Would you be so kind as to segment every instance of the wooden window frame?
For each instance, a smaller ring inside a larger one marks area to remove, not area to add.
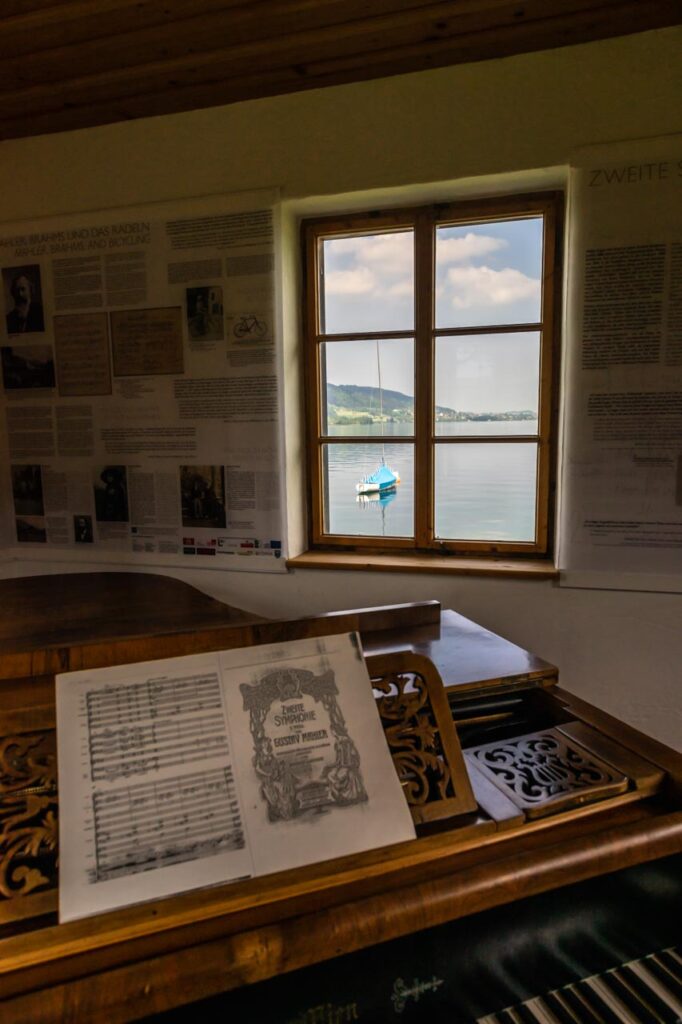
[[[563,193],[552,191],[310,219],[301,224],[304,267],[304,365],[306,404],[306,445],[308,492],[308,533],[311,549],[444,554],[548,557],[552,554],[558,397],[558,330],[561,289],[561,242],[563,219]],[[391,436],[391,443],[414,444],[414,537],[405,538],[329,534],[324,532],[323,445],[343,443],[376,443],[378,438],[324,434],[319,348],[326,341],[389,339],[399,337],[413,337],[415,357],[415,407],[413,435]],[[541,317],[538,323],[439,328],[435,326],[435,255],[436,227],[537,216],[544,216]],[[436,340],[441,336],[533,332],[540,333],[540,371],[538,435],[436,436],[434,425],[435,385],[434,376]],[[434,537],[434,468],[436,447],[440,444],[508,442],[538,443],[536,487],[536,539],[530,542],[463,540],[445,540]],[[320,332],[320,252],[323,239],[386,232],[403,228],[414,230],[415,321],[413,330],[338,334]]]

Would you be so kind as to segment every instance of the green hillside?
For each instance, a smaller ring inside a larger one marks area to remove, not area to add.
[[[414,418],[414,397],[397,391],[383,389],[380,402],[379,388],[354,385],[337,385],[328,383],[327,388],[328,421],[330,425],[370,424],[381,421],[380,408],[385,422],[412,422]],[[487,412],[475,413],[436,406],[436,419],[442,422],[455,421],[483,421],[534,420],[537,414],[530,410],[517,410],[497,413]]]
[[[351,385],[341,385],[327,384],[328,414],[330,425],[380,422],[380,409],[383,409],[383,419],[388,422],[411,422],[414,417],[414,398],[397,391],[382,389],[381,402],[379,388]]]

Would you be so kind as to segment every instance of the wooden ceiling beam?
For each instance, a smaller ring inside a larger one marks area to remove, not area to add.
[[[64,80],[77,68],[78,77],[121,68],[149,65],[161,61],[199,54],[220,48],[241,46],[290,37],[301,32],[330,27],[369,18],[367,0],[279,0],[275,3],[267,0],[263,3],[213,11],[208,20],[206,12],[198,16],[194,7],[192,15],[173,20],[169,18],[162,24],[139,28],[116,35],[108,34],[50,49],[13,55],[0,36],[0,91],[22,83],[35,85]],[[432,0],[372,0],[372,17],[398,12],[437,7]],[[459,0],[463,9],[480,7],[482,0]],[[496,7],[505,0],[494,0]]]
[[[19,16],[23,16],[36,11],[40,11],[52,7],[64,6],[64,0],[3,0],[2,11],[2,20],[9,19]]]
[[[216,85],[283,70],[293,85],[311,74],[308,68],[313,65],[325,74],[325,65],[331,61],[330,72],[345,66],[360,70],[364,62],[389,62],[407,52],[422,52],[424,48],[446,53],[454,50],[461,61],[481,34],[494,46],[507,37],[521,41],[529,31],[533,39],[545,31],[562,33],[583,24],[597,24],[599,16],[608,23],[623,6],[622,0],[603,0],[598,12],[585,0],[571,0],[572,12],[566,14],[566,0],[528,0],[520,18],[517,0],[501,0],[493,12],[461,14],[459,0],[450,0],[419,10],[408,10],[265,40],[256,39],[236,47],[231,46],[125,68],[63,78],[57,91],[51,84],[2,91],[2,105],[18,116],[56,112],[67,107],[84,107],[110,101],[124,104],[135,97],[209,84]],[[652,0],[646,8],[669,4],[673,0]],[[627,3],[633,14],[643,5]]]
[[[520,21],[452,38],[430,40],[426,45],[407,46],[372,54],[372,71],[365,78],[388,77],[404,73],[408,64],[419,64],[414,70],[423,70],[567,46],[676,25],[682,23],[682,0],[619,0],[616,6],[590,5],[589,9],[568,14]],[[362,55],[351,55],[333,60],[308,61],[303,69],[313,80],[322,75],[344,77],[346,81],[358,80],[367,57]],[[544,3],[542,8],[547,10],[550,4]]]
[[[6,92],[0,110],[13,113],[0,119],[0,138],[13,138],[213,106],[249,99],[521,53],[671,25],[682,21],[680,0],[606,0],[586,6],[584,0],[572,0],[570,12],[562,0],[529,0],[521,7],[506,0],[493,0],[474,27],[452,14],[450,20],[441,21],[436,32],[398,14],[392,17],[390,30],[386,19],[373,19],[372,32],[346,24],[335,30],[310,30],[300,47],[299,34],[278,40],[275,47],[257,39],[240,47],[236,55],[231,47],[178,65],[170,62],[70,80],[57,88],[44,86]],[[478,0],[463,0],[438,6],[457,7],[461,19],[464,7],[479,6]],[[488,17],[494,5],[497,17]],[[506,21],[499,18],[504,7]]]
[[[160,25],[188,17],[188,0],[70,0],[35,0],[28,10],[22,0],[14,0],[11,10],[6,9],[7,0],[2,0],[0,47],[0,55],[7,56],[36,53],[68,44],[77,44],[86,40],[139,31],[149,26]],[[197,16],[209,16],[214,12],[232,8],[269,6],[272,0],[191,0],[191,13]]]
[[[55,51],[71,60],[73,50],[101,46],[103,59],[110,50],[118,52],[123,63],[136,63],[126,58],[126,52],[142,52],[141,40],[151,49],[143,59],[148,62],[155,49],[167,49],[168,45],[181,46],[185,32],[196,33],[203,46],[222,32],[239,32],[241,26],[253,26],[253,37],[257,40],[331,24],[372,18],[377,15],[419,10],[423,7],[446,4],[449,0],[372,0],[371,5],[353,0],[195,0],[190,6],[182,0],[75,0],[74,4],[62,5],[46,12],[37,11],[11,18],[0,15],[0,55],[9,59],[42,55],[50,62]],[[457,0],[462,12],[496,10],[505,0]],[[65,18],[62,13],[68,7],[72,18]]]

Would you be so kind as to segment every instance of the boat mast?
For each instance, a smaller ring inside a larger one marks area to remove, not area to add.
[[[380,415],[380,422],[382,441],[382,463],[385,463],[384,423],[383,418],[383,410],[382,387],[381,375],[379,339],[376,339],[376,348],[378,377],[379,395]]]

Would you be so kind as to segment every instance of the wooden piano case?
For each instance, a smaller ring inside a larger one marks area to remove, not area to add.
[[[21,607],[0,634],[0,1017],[4,1024],[40,1024],[67,1020],[114,1023],[135,1020],[521,899],[682,851],[682,756],[559,688],[554,667],[434,602],[336,613],[293,621],[270,622],[210,600],[177,581],[151,576],[97,574],[5,583],[5,608]],[[549,731],[590,751],[598,763],[616,767],[628,780],[593,803],[559,802],[549,815],[520,810],[484,773],[472,768],[477,811],[423,824],[419,838],[408,843],[248,881],[196,891],[66,924],[57,924],[56,853],[58,800],[54,746],[54,673],[358,629],[371,667],[396,652],[410,652],[430,661],[441,676],[468,764],[494,745],[508,746],[513,738]]]

